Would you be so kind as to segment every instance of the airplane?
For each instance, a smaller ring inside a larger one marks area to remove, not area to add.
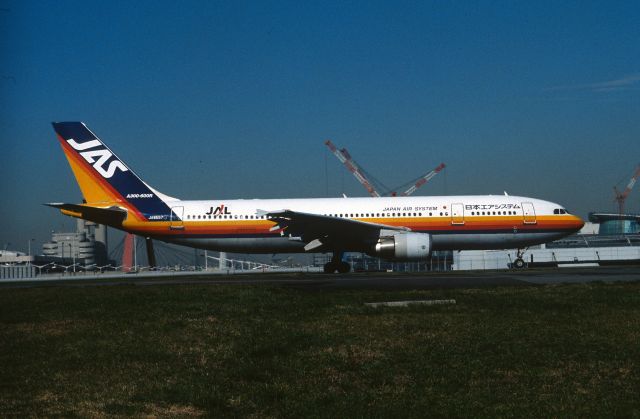
[[[54,122],[52,125],[84,198],[82,204],[62,203],[44,204],[58,209],[65,215],[84,219],[145,237],[150,247],[153,239],[201,249],[245,253],[289,253],[332,252],[332,259],[323,267],[326,273],[345,273],[350,271],[350,265],[342,260],[344,252],[361,252],[388,260],[403,261],[427,259],[433,251],[479,249],[519,249],[513,267],[525,267],[522,255],[526,247],[555,240],[576,232],[584,226],[583,220],[571,214],[562,205],[534,198],[504,195],[349,198],[198,200],[182,200],[165,195],[148,185],[82,122]]]

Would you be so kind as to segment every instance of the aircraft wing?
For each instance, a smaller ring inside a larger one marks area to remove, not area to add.
[[[115,207],[102,208],[79,204],[57,203],[48,203],[44,205],[60,209],[63,214],[79,218],[114,227],[119,228],[127,216],[127,211],[119,207]]]
[[[264,215],[278,224],[271,228],[272,232],[279,230],[284,234],[301,237],[303,241],[307,243],[304,250],[311,251],[317,251],[321,248],[330,249],[336,247],[358,247],[377,242],[381,230],[410,231],[405,227],[397,227],[349,219],[332,217],[288,210],[268,211],[258,210],[258,215]]]

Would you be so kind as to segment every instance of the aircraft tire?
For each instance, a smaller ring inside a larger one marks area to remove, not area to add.
[[[329,262],[325,264],[323,270],[324,268],[324,273],[334,273],[337,269],[336,265],[334,263],[330,262]]]
[[[351,268],[350,264],[344,261],[339,263],[337,269],[339,273],[346,273],[350,272]]]
[[[523,259],[522,258],[518,258],[514,260],[513,265],[516,269],[522,269],[525,267],[525,263]]]

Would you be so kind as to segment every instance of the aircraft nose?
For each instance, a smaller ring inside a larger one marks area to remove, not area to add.
[[[579,231],[584,227],[585,223],[581,218],[577,216],[573,216],[572,218],[572,222],[574,231]]]

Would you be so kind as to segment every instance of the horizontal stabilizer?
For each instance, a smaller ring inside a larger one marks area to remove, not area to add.
[[[44,205],[60,209],[63,214],[110,226],[120,228],[123,222],[127,217],[127,211],[121,208],[117,207],[102,208],[79,204],[57,203],[48,203]]]

